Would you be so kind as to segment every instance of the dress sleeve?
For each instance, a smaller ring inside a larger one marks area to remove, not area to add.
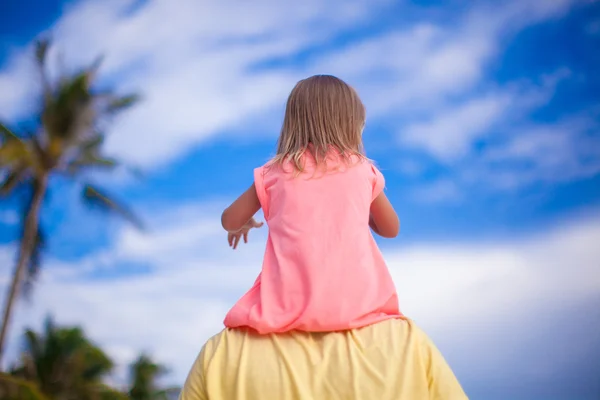
[[[265,218],[268,218],[268,210],[269,206],[268,197],[265,186],[265,166],[254,169],[254,182],[258,198]]]
[[[371,164],[372,174],[372,183],[373,191],[372,200],[375,200],[383,191],[385,187],[385,179],[383,175],[378,169],[375,165]]]

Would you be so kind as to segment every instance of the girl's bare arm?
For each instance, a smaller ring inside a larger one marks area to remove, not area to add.
[[[379,235],[386,238],[395,238],[399,232],[400,222],[398,216],[386,195],[382,192],[372,203],[370,209],[370,218],[369,225],[374,232]]]
[[[225,230],[229,232],[236,232],[242,229],[247,222],[258,212],[261,207],[254,183],[246,191],[227,208],[224,211],[221,218],[222,225]]]

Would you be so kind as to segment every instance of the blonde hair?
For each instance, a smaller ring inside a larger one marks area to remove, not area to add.
[[[340,79],[330,75],[316,75],[298,82],[290,94],[287,102],[283,124],[278,142],[276,155],[271,163],[282,165],[289,162],[297,172],[304,172],[304,156],[307,151],[313,156],[318,167],[324,165],[331,150],[336,150],[341,159],[348,163],[354,157],[364,158],[362,139],[362,132],[364,127],[366,114],[365,108],[356,91],[350,86]]]

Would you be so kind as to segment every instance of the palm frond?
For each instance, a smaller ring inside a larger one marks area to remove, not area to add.
[[[46,62],[47,56],[50,46],[50,40],[46,38],[36,41],[35,48],[35,56],[42,84],[44,95],[44,100],[47,101],[51,98],[52,94],[52,89],[47,75],[46,68]]]
[[[25,142],[21,141],[10,140],[0,144],[0,167],[8,167],[13,166],[17,164],[31,164],[31,155],[29,154],[29,150]]]
[[[26,175],[26,168],[17,167],[15,169],[9,170],[4,179],[0,183],[0,196],[6,196],[12,193],[15,188],[21,183]]]
[[[49,169],[51,166],[51,161],[46,149],[43,143],[43,138],[38,135],[32,134],[29,141],[32,154],[35,166],[39,172]]]
[[[40,358],[43,353],[43,344],[38,334],[30,329],[25,330],[25,348],[27,353],[33,358]]]
[[[90,400],[132,400],[126,394],[120,391],[105,384],[95,384],[97,385],[92,385],[91,390],[93,394]]]
[[[30,162],[31,160],[27,145],[23,139],[16,134],[4,124],[0,122],[0,168],[9,168],[9,178],[12,172],[16,172]]]
[[[45,319],[44,320],[44,335],[46,339],[50,337],[54,337],[54,333],[56,329],[56,326],[54,320],[51,315],[47,315]]]
[[[80,372],[82,378],[87,381],[99,381],[114,368],[114,363],[101,349],[88,342],[85,350],[82,354],[82,358],[81,360],[83,365]]]
[[[138,228],[143,231],[144,227],[140,219],[135,216],[127,207],[112,199],[110,197],[107,193],[93,185],[89,184],[85,184],[83,191],[83,199],[88,205],[97,207],[101,210],[109,212],[113,212],[121,216]]]
[[[0,137],[6,141],[15,140],[19,142],[21,141],[21,138],[18,136],[4,124],[0,121]]]
[[[169,371],[162,365],[153,361],[151,357],[143,353],[130,366],[130,375],[131,385],[129,393],[131,400],[156,399],[156,400],[166,398],[166,394],[157,388],[158,379]]]
[[[109,100],[107,104],[106,111],[107,114],[115,114],[123,111],[130,108],[136,104],[140,101],[140,96],[136,94],[130,94],[125,96],[117,97],[112,96]]]
[[[98,153],[100,150],[103,143],[105,139],[105,135],[102,133],[97,133],[81,143],[80,148],[82,152],[91,152]]]
[[[111,169],[115,168],[119,166],[119,162],[115,159],[108,158],[104,158],[92,155],[86,155],[75,160],[69,163],[66,169],[69,174],[74,175],[81,171],[83,169],[99,168],[106,169]]]
[[[90,87],[97,77],[98,72],[104,60],[104,56],[100,55],[92,62],[84,72],[87,81],[88,87]]]
[[[109,169],[122,168],[137,179],[141,179],[145,176],[140,169],[130,165],[126,165],[119,160],[109,157],[102,156],[102,147],[106,137],[102,132],[97,132],[92,136],[85,140],[77,146],[78,154],[66,165],[66,171],[71,175],[77,174],[83,168],[99,168],[104,170]]]
[[[2,399],[7,400],[49,400],[49,398],[43,394],[35,384],[27,380],[12,376],[3,372],[0,372],[0,392],[2,395]]]
[[[93,136],[85,140],[76,147],[76,155],[67,164],[65,168],[67,172],[71,175],[77,174],[81,169],[88,168],[93,168],[112,169],[117,167],[121,164],[115,159],[101,156],[101,147],[104,141],[104,134],[98,133]]]
[[[94,107],[93,95],[90,91],[88,72],[84,71],[67,80],[61,84],[55,96],[46,105],[42,118],[44,126],[51,140],[56,139],[69,143],[77,140],[79,136],[92,128],[96,113]]]
[[[156,392],[154,396],[155,400],[167,400],[178,397],[181,391],[181,389],[182,388],[173,386],[165,389],[159,390]]]
[[[131,175],[137,179],[142,179],[146,177],[145,173],[141,168],[134,166],[126,166],[127,170]]]
[[[50,40],[46,38],[36,41],[35,46],[35,54],[36,60],[39,65],[45,65],[46,59],[47,54],[50,46]]]

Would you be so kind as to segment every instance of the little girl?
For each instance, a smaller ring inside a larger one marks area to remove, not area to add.
[[[336,77],[319,75],[300,81],[289,96],[276,155],[270,162],[254,171],[254,183],[222,214],[222,225],[228,233],[229,245],[235,249],[242,238],[247,243],[249,230],[263,226],[252,217],[262,208],[269,232],[262,270],[253,286],[230,310],[224,321],[226,329],[207,342],[190,373],[181,395],[181,400],[212,400],[371,399],[376,400],[467,399],[449,367],[427,336],[400,312],[395,288],[384,260],[370,231],[387,238],[397,237],[400,221],[384,191],[384,176],[363,153],[362,136],[365,120],[365,109],[355,90]]]

